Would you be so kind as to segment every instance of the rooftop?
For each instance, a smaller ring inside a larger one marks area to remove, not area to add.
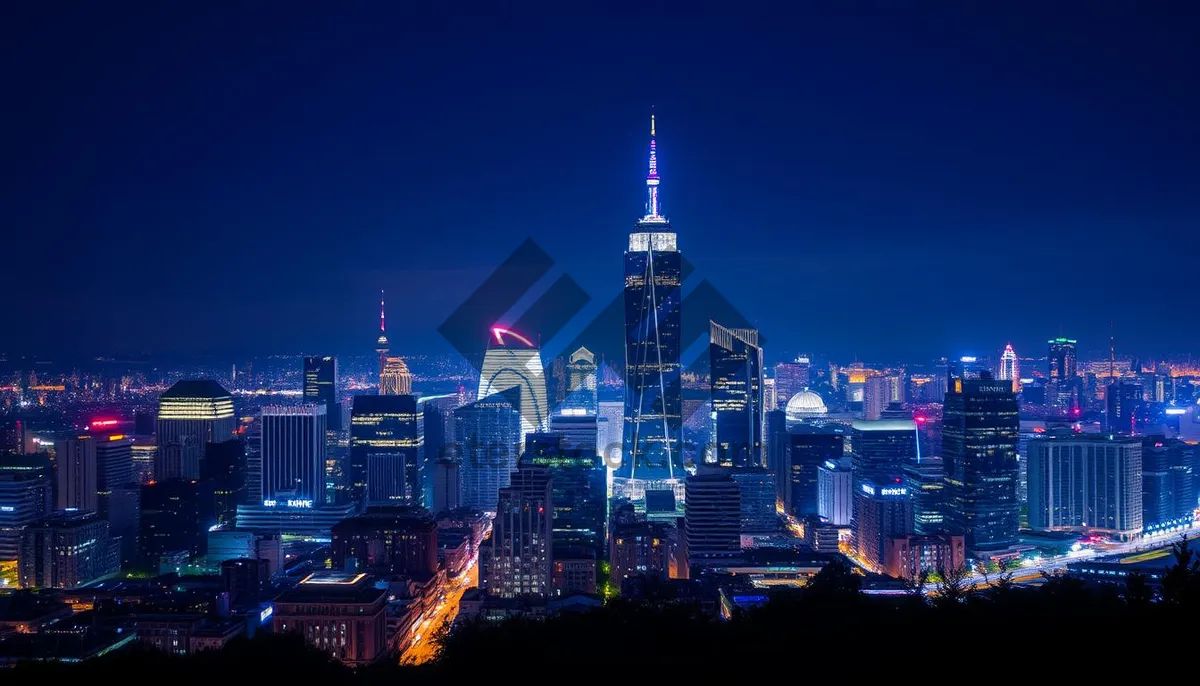
[[[179,380],[169,389],[161,394],[160,398],[231,398],[230,393],[214,380],[208,379]]]

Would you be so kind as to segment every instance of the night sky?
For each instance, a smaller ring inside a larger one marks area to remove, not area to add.
[[[69,355],[121,352],[369,352],[374,341],[378,289],[387,288],[393,349],[411,353],[439,350],[438,324],[525,238],[532,238],[602,306],[619,291],[625,237],[643,210],[649,111],[657,111],[663,205],[688,260],[769,337],[777,351],[803,349],[871,360],[995,351],[1011,340],[1022,354],[1042,353],[1048,336],[1074,335],[1083,350],[1106,350],[1111,320],[1121,351],[1147,356],[1200,351],[1200,41],[1195,6],[1139,3],[1139,14],[1094,9],[1106,3],[977,3],[937,13],[880,9],[854,14],[734,17],[667,15],[564,17],[499,15],[469,19],[404,13],[407,3],[25,3],[7,3],[0,18],[0,52],[5,124],[0,130],[4,289],[0,352]]]

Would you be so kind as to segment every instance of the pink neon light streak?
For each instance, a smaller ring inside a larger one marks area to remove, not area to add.
[[[516,332],[500,327],[493,327],[492,332],[496,340],[499,345],[505,345],[503,337],[505,335],[510,336],[523,343],[530,348],[536,347],[530,339]]]

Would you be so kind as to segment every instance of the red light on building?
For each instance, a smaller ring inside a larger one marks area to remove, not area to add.
[[[913,419],[918,423],[923,423],[927,422],[927,418],[923,416],[917,416]]]
[[[117,425],[121,422],[116,419],[94,419],[90,424],[91,428],[95,429],[102,428],[110,428]]]

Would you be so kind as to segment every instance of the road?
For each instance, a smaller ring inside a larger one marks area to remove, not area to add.
[[[1120,558],[1129,555],[1143,560],[1147,551],[1167,550],[1184,535],[1190,540],[1200,539],[1200,526],[1194,526],[1187,529],[1145,537],[1133,542],[1116,544],[1096,550],[1086,548],[1064,555],[1045,558],[1038,558],[1011,569],[1014,583],[1041,583],[1044,574],[1052,574],[1066,570],[1068,564],[1083,560],[1101,558]],[[985,576],[973,571],[964,581],[973,590],[995,584],[999,573],[989,573],[985,582]],[[936,592],[937,584],[926,584],[925,593],[931,594]],[[1138,561],[1131,558],[1129,562]]]
[[[437,649],[436,635],[443,624],[448,625],[456,618],[459,608],[459,604],[463,595],[468,589],[478,586],[478,552],[476,557],[470,560],[462,573],[456,579],[448,580],[444,599],[417,624],[410,630],[415,633],[401,657],[402,664],[422,664],[430,661],[436,657]]]

